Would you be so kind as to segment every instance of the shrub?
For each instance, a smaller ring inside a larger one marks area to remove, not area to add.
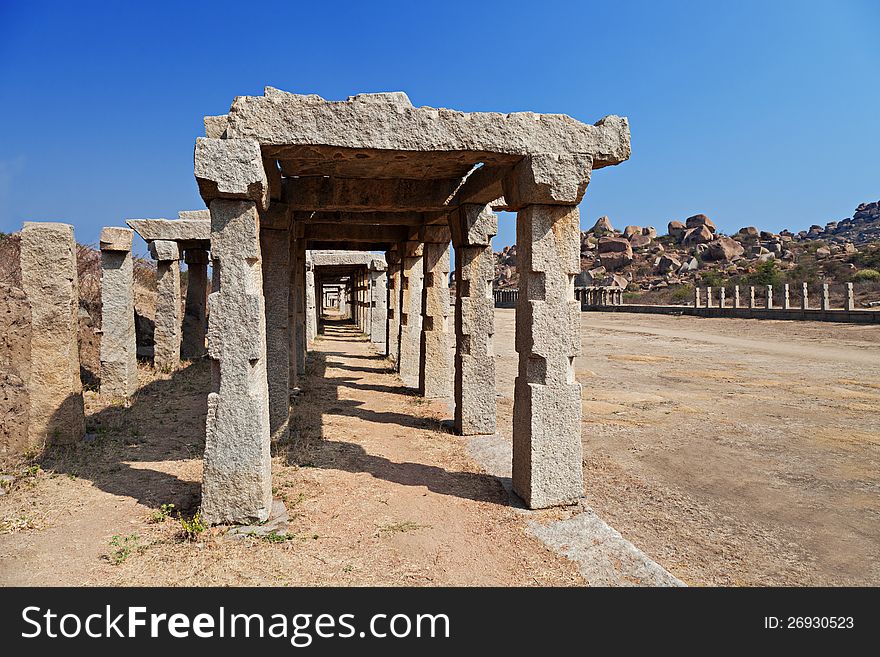
[[[713,270],[709,270],[701,273],[701,280],[704,285],[711,287],[720,287],[724,285],[725,279],[721,272]]]
[[[852,276],[852,280],[857,282],[868,281],[880,281],[880,271],[873,269],[864,269],[857,272]]]
[[[675,302],[683,302],[693,299],[694,291],[694,287],[688,284],[684,284],[676,288],[672,293],[670,299]]]
[[[776,263],[773,259],[769,261],[758,264],[755,271],[748,274],[744,277],[746,285],[764,286],[769,285],[779,285],[783,283],[784,278],[776,268]]]

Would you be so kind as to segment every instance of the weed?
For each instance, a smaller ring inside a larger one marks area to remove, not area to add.
[[[109,545],[113,549],[109,557],[111,562],[115,565],[119,565],[129,558],[133,552],[142,550],[143,549],[139,542],[139,537],[136,533],[123,537],[115,534],[111,539]]]
[[[180,513],[178,516],[185,540],[193,542],[198,538],[200,534],[207,530],[207,526],[200,517],[200,512],[198,512],[190,519],[186,519]]]
[[[280,543],[293,540],[296,538],[293,534],[286,534],[288,533],[281,534],[273,531],[263,536],[264,540],[265,540],[271,543]]]
[[[161,505],[159,509],[153,511],[150,516],[150,521],[153,523],[162,523],[173,515],[175,507],[174,503],[167,503]]]

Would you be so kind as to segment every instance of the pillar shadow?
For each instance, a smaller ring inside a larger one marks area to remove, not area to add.
[[[210,389],[210,366],[206,360],[184,364],[168,378],[153,381],[139,388],[127,405],[119,399],[86,418],[86,438],[72,445],[48,445],[36,462],[47,472],[86,479],[105,492],[134,499],[148,507],[157,508],[166,503],[175,504],[175,509],[185,514],[194,512],[200,504],[201,483],[183,478],[165,471],[158,463],[199,458],[203,455],[207,396]]]
[[[339,392],[342,387],[413,397],[416,393],[402,384],[396,385],[361,383],[353,376],[327,376],[327,368],[359,372],[386,372],[394,370],[387,367],[377,368],[354,367],[343,363],[328,362],[328,357],[371,359],[387,363],[382,356],[349,355],[345,350],[325,352],[314,351],[308,354],[307,381],[304,394],[292,407],[292,425],[300,428],[299,443],[282,449],[286,462],[303,467],[313,467],[366,474],[398,485],[424,487],[435,493],[506,506],[510,504],[510,499],[501,481],[494,476],[480,473],[447,470],[441,467],[411,462],[396,462],[384,457],[368,453],[363,446],[327,435],[326,418],[334,416],[350,416],[374,423],[399,425],[408,429],[443,431],[443,421],[396,412],[376,411],[364,407],[364,402],[340,398]],[[328,325],[327,331],[340,330],[348,333],[348,327]],[[340,342],[349,341],[340,337]]]

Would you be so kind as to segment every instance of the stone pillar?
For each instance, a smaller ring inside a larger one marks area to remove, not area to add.
[[[290,334],[288,304],[290,293],[290,231],[283,229],[260,228],[260,250],[262,261],[262,279],[265,314],[266,348],[266,362],[269,402],[270,439],[284,441],[289,435],[288,428],[290,404]],[[284,204],[274,204],[268,212],[273,213],[274,208]]]
[[[201,514],[206,523],[251,523],[267,520],[272,505],[269,411],[266,354],[266,333],[258,213],[254,202],[216,199],[210,202],[211,220],[211,253],[215,270],[219,270],[219,288],[209,296],[208,352],[213,361],[213,383],[208,403]]]
[[[755,295],[755,287],[750,285],[749,292],[749,308],[753,310],[756,306]]]
[[[100,242],[102,269],[101,289],[102,295],[101,382],[101,395],[130,398],[137,388],[137,353],[133,288],[133,263],[131,251],[133,230],[126,228],[106,227],[101,231]]]
[[[453,397],[453,359],[448,322],[450,300],[449,287],[450,255],[450,230],[448,226],[422,226],[421,236],[424,243],[423,252],[424,277],[423,281],[422,318],[419,375],[419,393],[427,398],[440,398]]]
[[[187,288],[182,329],[181,358],[190,360],[201,358],[206,355],[206,335],[207,273],[208,251],[203,249],[185,249],[184,260],[187,265]]]
[[[383,354],[387,353],[388,331],[388,313],[387,300],[388,296],[386,264],[378,259],[372,261],[370,269],[372,297],[371,301],[370,326],[370,336],[371,340]]]
[[[306,336],[306,348],[310,349],[317,335],[320,308],[316,302],[315,276],[314,269],[310,259],[307,254],[306,259],[305,282],[305,314]]]
[[[829,284],[823,282],[822,289],[822,296],[821,309],[824,311],[830,310],[830,301]]]
[[[790,292],[789,283],[785,283],[783,289],[783,308],[787,310],[791,308],[790,303]]]
[[[297,322],[298,317],[297,306],[299,297],[296,286],[298,274],[297,245],[295,224],[288,233],[288,254],[289,268],[287,309],[288,313],[288,378],[289,388],[291,392],[299,390],[299,375],[297,361],[298,361]]]
[[[706,289],[706,308],[713,308],[713,296],[712,287],[708,286]]]
[[[726,308],[726,287],[721,287],[719,291],[719,308]]]
[[[494,301],[492,287],[494,276],[494,260],[490,240],[497,232],[497,217],[488,206],[462,205],[450,218],[453,240],[456,246],[455,261],[456,302],[455,323],[456,341],[455,352],[454,396],[455,400],[454,429],[461,435],[495,434],[496,429],[495,358],[493,348],[494,320]]]
[[[694,291],[694,308],[701,308],[701,299],[700,288],[697,286],[695,286]]]
[[[766,285],[766,309],[773,309],[773,285]]]
[[[173,241],[157,240],[149,243],[150,254],[157,262],[157,291],[155,315],[154,344],[154,366],[157,370],[169,372],[178,368],[180,360],[181,346],[181,305],[179,251],[177,243]]]
[[[805,281],[803,284],[802,282],[801,305],[801,309],[805,310],[809,309],[808,298],[808,285]]]
[[[423,263],[424,245],[418,241],[408,241],[402,262],[402,301],[399,370],[400,376],[406,386],[418,388],[420,364],[422,309]]]
[[[25,222],[21,233],[20,254],[22,288],[31,307],[32,327],[31,346],[31,372],[28,384],[29,402],[29,422],[27,432],[28,447],[41,448],[47,444],[71,444],[81,439],[85,432],[78,338],[78,318],[79,296],[76,251],[73,226],[61,223]]]
[[[845,307],[847,311],[855,311],[854,291],[852,282],[848,282],[846,285],[846,305]]]
[[[297,373],[301,382],[305,374],[307,345],[306,270],[307,265],[306,260],[305,240],[297,238],[296,243],[296,267],[294,273],[293,287],[296,298],[295,310],[296,314],[296,332],[295,339],[296,343],[295,358]],[[299,224],[294,227],[299,231]]]
[[[386,260],[388,264],[388,298],[387,307],[388,323],[387,334],[388,338],[386,354],[397,368],[399,361],[400,316],[401,302],[401,261],[400,252],[396,246],[386,252]]]
[[[734,308],[740,308],[741,304],[740,297],[740,290],[739,285],[734,285]]]

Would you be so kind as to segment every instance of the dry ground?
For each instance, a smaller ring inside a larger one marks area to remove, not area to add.
[[[584,388],[583,399],[586,497],[600,516],[668,570],[690,584],[719,585],[880,584],[880,326],[603,313],[582,314],[583,356],[576,360],[577,375]],[[516,358],[513,352],[514,310],[497,310],[495,318],[501,428],[509,435]]]
[[[291,540],[231,539],[215,528],[185,542],[175,518],[155,522],[150,518],[163,503],[173,503],[187,518],[197,509],[209,367],[195,362],[168,377],[141,369],[142,388],[130,406],[103,403],[93,392],[86,393],[92,441],[72,449],[51,451],[0,500],[0,584],[246,584],[535,585],[584,583],[573,564],[551,552],[525,530],[528,517],[507,506],[504,490],[469,459],[465,441],[446,432],[441,420],[450,416],[445,403],[427,403],[404,389],[369,344],[347,327],[334,324],[316,344],[304,395],[295,402],[297,447],[274,445],[275,496],[285,500],[291,513]],[[589,504],[616,529],[677,576],[691,584],[880,584],[880,327],[818,323],[587,313],[582,317],[584,355],[577,360],[578,377],[583,385],[586,496]],[[514,310],[497,310],[496,318],[499,430],[509,437],[516,358],[513,348]],[[544,522],[570,512],[549,511],[530,516]]]
[[[466,454],[465,440],[445,432],[440,422],[448,414],[444,403],[430,404],[406,390],[369,343],[346,325],[333,325],[317,343],[304,393],[296,402],[295,435],[304,446],[274,445],[274,494],[285,501],[291,515],[290,540],[227,537],[219,528],[203,532],[193,543],[181,539],[181,525],[174,518],[153,522],[150,515],[169,502],[189,518],[198,506],[209,368],[206,362],[190,364],[172,376],[156,376],[147,368],[141,369],[142,388],[130,406],[104,405],[94,393],[86,393],[90,429],[97,438],[70,450],[53,450],[40,462],[41,470],[16,482],[10,493],[0,498],[0,584],[81,585],[565,585],[583,583],[575,565],[552,552],[526,531],[526,519],[507,505],[507,495],[497,480],[482,473]]]

